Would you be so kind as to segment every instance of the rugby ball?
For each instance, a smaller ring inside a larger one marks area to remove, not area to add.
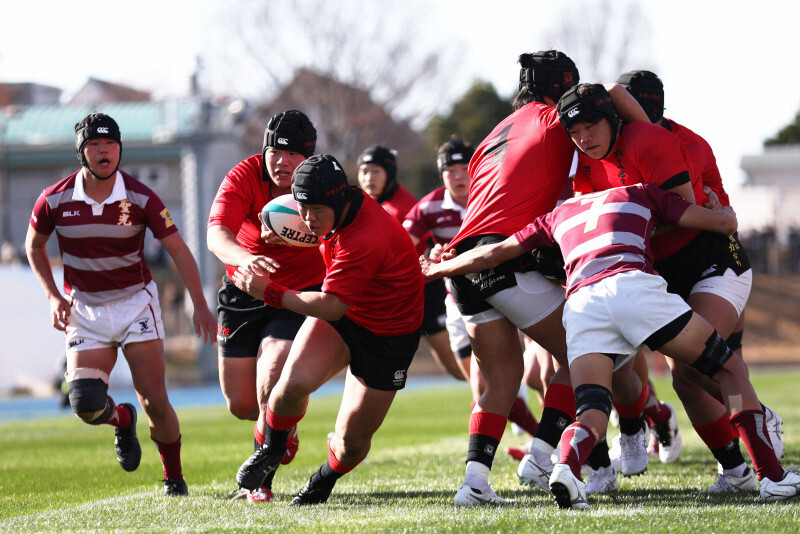
[[[292,194],[286,194],[275,198],[265,205],[261,212],[261,219],[267,227],[284,241],[292,246],[305,247],[319,246],[319,240],[308,228],[298,213],[297,206]]]

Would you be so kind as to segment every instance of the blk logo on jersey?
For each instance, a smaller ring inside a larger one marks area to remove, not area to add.
[[[86,339],[82,338],[81,339],[77,339],[69,342],[69,348],[71,349],[80,345],[84,343]]]

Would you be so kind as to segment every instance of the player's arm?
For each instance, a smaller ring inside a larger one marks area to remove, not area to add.
[[[285,288],[272,283],[268,274],[258,274],[241,267],[234,273],[233,281],[238,288],[256,298],[265,300],[268,304],[285,308],[307,316],[316,317],[328,321],[334,321],[340,319],[350,307],[333,294],[314,291],[297,291]],[[270,291],[266,292],[269,286]]]
[[[194,310],[193,321],[196,335],[203,338],[203,342],[216,343],[217,324],[216,319],[209,309],[203,290],[200,274],[197,264],[190,250],[178,231],[160,240],[162,245],[172,258],[192,300]]]
[[[52,326],[58,330],[65,331],[70,313],[70,303],[60,292],[55,282],[46,247],[50,235],[37,232],[30,224],[26,236],[25,246],[26,254],[30,265],[45,292],[50,305]]]
[[[254,255],[246,250],[237,242],[234,234],[230,229],[223,225],[212,225],[207,230],[207,248],[225,264],[234,267],[244,267],[251,268],[259,272],[274,272],[280,266],[276,261],[265,256]]]
[[[608,83],[603,85],[610,95],[620,116],[624,121],[631,122],[637,121],[650,122],[649,118],[646,113],[633,96],[622,86],[616,83]]]
[[[513,235],[502,242],[478,247],[441,262],[435,263],[425,256],[420,256],[420,263],[423,275],[427,281],[429,280],[483,271],[497,266],[506,261],[517,257],[526,252]]]
[[[717,210],[712,210],[692,204],[684,213],[678,221],[678,225],[683,227],[716,232],[726,235],[730,235],[738,229],[738,221],[735,213],[730,206],[725,206]]]

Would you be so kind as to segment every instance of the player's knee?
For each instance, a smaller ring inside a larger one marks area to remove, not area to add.
[[[607,416],[610,414],[612,406],[612,394],[610,390],[601,385],[595,384],[582,384],[575,389],[576,417],[589,410],[598,410],[602,412]]]
[[[69,402],[75,414],[84,421],[90,424],[101,424],[110,418],[114,411],[114,405],[109,400],[107,393],[108,389],[107,376],[99,370],[79,368],[68,374],[67,381]]]
[[[742,350],[743,331],[740,331],[732,333],[725,341],[729,348],[734,352]]]
[[[715,330],[706,341],[704,350],[695,362],[691,363],[692,368],[709,377],[713,378],[716,373],[721,369],[733,354],[723,338]]]

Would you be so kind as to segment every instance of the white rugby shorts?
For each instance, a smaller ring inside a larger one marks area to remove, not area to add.
[[[569,364],[582,355],[593,353],[629,355],[625,358],[618,358],[615,364],[615,371],[632,357],[650,336],[691,309],[681,297],[667,292],[667,283],[662,277],[638,271],[627,271],[604,279],[580,289],[569,297],[564,307],[563,322],[566,332]]]
[[[507,318],[520,329],[530,327],[547,317],[564,302],[565,292],[561,286],[552,282],[536,271],[515,273],[517,284],[488,297],[484,300],[493,307],[477,314],[463,316],[465,322],[476,324],[486,323],[503,318]]]
[[[748,300],[751,291],[753,278],[752,269],[749,269],[740,275],[737,275],[732,269],[728,268],[721,276],[715,276],[700,280],[692,287],[691,294],[705,292],[717,295],[728,301],[736,310],[739,317],[742,313]]]
[[[446,318],[446,327],[448,332],[450,345],[452,352],[457,358],[460,351],[471,344],[466,328],[465,323],[449,290],[445,298]]]
[[[164,330],[161,318],[161,313],[156,284],[152,280],[144,289],[129,297],[98,305],[91,305],[76,299],[72,301],[71,313],[66,330],[66,349],[67,353],[110,347],[115,348],[131,343],[164,338]]]

